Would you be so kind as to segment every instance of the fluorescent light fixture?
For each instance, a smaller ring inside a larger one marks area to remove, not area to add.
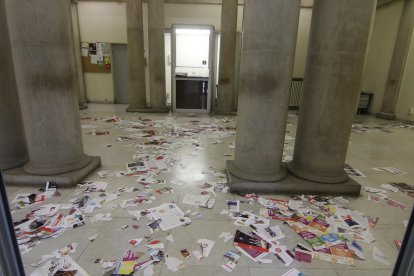
[[[176,29],[176,34],[179,35],[210,35],[210,30],[204,29]]]

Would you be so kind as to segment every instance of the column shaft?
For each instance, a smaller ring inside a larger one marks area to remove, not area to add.
[[[144,40],[143,29],[142,0],[126,0],[127,33],[128,51],[129,84],[130,105],[126,110],[132,112],[147,108],[146,107],[146,97],[145,74]]]
[[[398,31],[391,62],[382,105],[381,112],[377,114],[379,117],[387,119],[395,119],[395,113],[401,84],[404,73],[405,67],[414,26],[414,0],[405,0]]]
[[[82,64],[81,57],[81,44],[80,31],[79,22],[78,9],[77,0],[74,1],[72,0],[71,12],[72,16],[73,36],[75,56],[77,76],[78,80],[79,104],[79,109],[87,109],[86,101],[87,103],[85,84]]]
[[[55,175],[73,171],[83,168],[91,162],[91,158],[83,153],[83,149],[79,115],[78,89],[71,22],[71,5],[70,1],[43,0],[31,1],[29,9],[26,1],[8,0],[6,5],[8,18],[15,71],[29,156],[29,161],[24,167],[25,172],[37,175]]]
[[[166,106],[165,65],[164,24],[164,0],[153,0],[148,2],[149,45],[149,64],[150,86],[150,101],[152,112],[166,112],[167,110]]]
[[[215,111],[216,114],[229,114],[234,112],[234,105],[235,97],[234,93],[235,61],[236,42],[237,22],[238,0],[228,0],[222,2],[221,19],[220,53],[219,65],[218,100],[218,105]]]
[[[293,66],[300,8],[300,0],[246,0],[244,11],[243,42],[240,78],[240,84],[238,108],[238,116],[235,157],[234,161],[228,163],[228,170],[236,176],[246,180],[264,182],[281,180],[287,173],[282,165],[282,158],[291,81]]]
[[[28,159],[22,121],[14,71],[7,23],[5,5],[4,0],[0,0],[0,85],[0,124],[1,128],[0,133],[0,169],[8,169],[16,167],[25,163]]]
[[[307,180],[324,183],[343,183],[349,178],[343,169],[345,162],[353,116],[360,92],[360,85],[366,49],[376,1],[372,0],[361,1],[357,0],[315,0],[313,10],[307,59],[297,132],[293,160],[288,167],[289,171],[294,175]]]

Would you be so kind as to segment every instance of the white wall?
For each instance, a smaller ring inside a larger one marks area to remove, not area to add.
[[[172,24],[195,24],[210,25],[214,25],[216,31],[219,31],[221,27],[221,5],[201,4],[185,4],[165,3],[165,27],[170,28]],[[242,27],[243,11],[243,6],[239,6],[238,11],[237,30],[241,31]]]
[[[398,119],[414,122],[414,31],[411,40],[409,52],[407,58],[404,74],[401,85],[397,104],[396,111],[396,115]]]
[[[388,75],[389,68],[391,61],[396,37],[403,6],[403,0],[396,0],[390,4],[377,8],[372,31],[362,79],[361,88],[362,91],[370,91],[374,93],[373,102],[371,103],[370,112],[374,114],[380,111]]]

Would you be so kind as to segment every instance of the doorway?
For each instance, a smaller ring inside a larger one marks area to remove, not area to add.
[[[172,108],[174,112],[191,112],[208,113],[211,111],[212,93],[214,85],[214,26],[206,25],[172,25],[171,40],[172,68],[171,72],[172,88]]]
[[[113,75],[114,88],[115,96],[115,104],[129,104],[128,78],[128,65],[127,44],[112,44],[111,47],[112,51]]]

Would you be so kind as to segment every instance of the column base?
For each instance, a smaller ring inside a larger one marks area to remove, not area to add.
[[[147,113],[165,113],[169,112],[169,110],[168,108],[162,109],[143,108],[141,108],[127,107],[126,112],[130,112]]]
[[[89,109],[88,108],[88,106],[86,104],[82,103],[80,103],[79,106],[79,110]]]
[[[100,167],[101,163],[101,158],[98,156],[91,156],[91,162],[86,166],[78,170],[62,174],[46,176],[42,175],[33,175],[26,173],[23,169],[24,166],[8,170],[4,170],[3,173],[4,180],[7,185],[39,185],[43,186],[48,181],[54,182],[60,186],[73,186],[77,184],[81,181],[92,172],[96,169]]]
[[[28,155],[24,155],[19,157],[18,157],[12,160],[9,160],[1,162],[0,167],[1,168],[4,170],[15,168],[21,166],[23,166],[28,160]]]
[[[394,113],[380,112],[379,111],[376,115],[376,117],[388,120],[396,120],[396,117]]]
[[[34,175],[44,175],[42,176],[51,175],[58,175],[70,172],[79,170],[84,167],[85,167],[92,161],[91,157],[83,153],[80,159],[74,160],[69,163],[61,164],[49,164],[45,165],[36,163],[29,160],[23,167],[24,171],[29,174]]]
[[[286,166],[290,174],[291,174],[299,178],[309,181],[326,184],[338,184],[346,182],[349,178],[348,174],[343,170],[337,175],[328,175],[320,176],[322,175],[317,175],[308,171],[301,169],[296,166],[291,162],[289,162]]]
[[[244,179],[249,181],[266,182],[271,182],[278,181],[286,177],[287,173],[287,172],[283,164],[282,164],[280,169],[279,172],[270,174],[261,174],[249,171],[244,170],[235,165],[234,160],[228,160],[227,163],[227,170],[232,174],[237,177],[241,179]]]
[[[299,194],[324,195],[336,195],[355,196],[359,196],[361,187],[357,182],[349,178],[346,182],[339,184],[325,184],[308,181],[301,179],[289,174],[282,180],[275,182],[255,182],[242,179],[234,175],[227,169],[227,178],[230,188],[230,192],[240,194],[254,193],[261,194],[286,194],[290,195]]]

